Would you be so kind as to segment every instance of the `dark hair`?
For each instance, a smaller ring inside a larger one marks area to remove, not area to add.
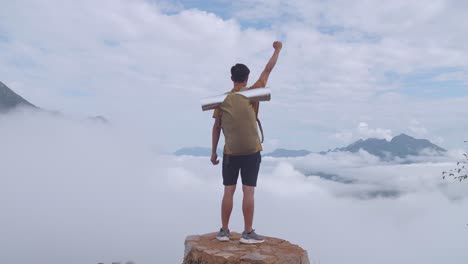
[[[231,80],[237,83],[241,83],[247,80],[248,77],[250,72],[249,68],[246,65],[238,63],[231,68]]]

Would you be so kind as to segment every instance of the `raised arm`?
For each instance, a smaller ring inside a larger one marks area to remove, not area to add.
[[[259,80],[250,88],[258,88],[265,87],[267,83],[269,76],[277,62],[279,54],[282,48],[282,43],[276,40],[273,44],[274,52],[272,56],[266,65],[265,68],[261,74]]]

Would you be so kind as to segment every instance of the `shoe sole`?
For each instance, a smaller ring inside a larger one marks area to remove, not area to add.
[[[219,241],[225,242],[230,240],[229,237],[217,237],[215,238]]]
[[[240,243],[247,244],[255,244],[262,243],[265,241],[263,240],[254,240],[241,238],[240,241]]]

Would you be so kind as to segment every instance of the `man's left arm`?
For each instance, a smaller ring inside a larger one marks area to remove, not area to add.
[[[220,136],[221,130],[221,118],[219,113],[219,109],[216,109],[213,115],[215,119],[212,130],[212,146],[211,159],[210,159],[213,165],[217,165],[219,162],[217,154],[217,148]]]

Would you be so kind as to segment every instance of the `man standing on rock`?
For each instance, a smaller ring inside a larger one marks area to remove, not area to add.
[[[215,120],[212,131],[212,149],[211,162],[215,165],[219,163],[218,157],[216,152],[221,130],[222,130],[225,137],[225,144],[223,152],[222,172],[224,188],[221,210],[222,226],[216,238],[221,241],[229,241],[230,233],[228,226],[233,206],[233,198],[240,170],[243,187],[243,202],[242,207],[244,218],[244,229],[240,242],[248,244],[260,243],[264,242],[263,238],[257,235],[252,228],[254,211],[254,193],[261,161],[261,154],[262,148],[257,128],[257,119],[259,107],[259,102],[252,102],[247,98],[235,92],[251,89],[264,88],[268,80],[269,76],[275,65],[282,47],[282,43],[276,40],[273,44],[274,52],[260,76],[260,77],[252,86],[247,87],[250,70],[243,64],[236,64],[231,69],[231,77],[234,87],[228,94],[223,103],[214,111],[213,116]]]

